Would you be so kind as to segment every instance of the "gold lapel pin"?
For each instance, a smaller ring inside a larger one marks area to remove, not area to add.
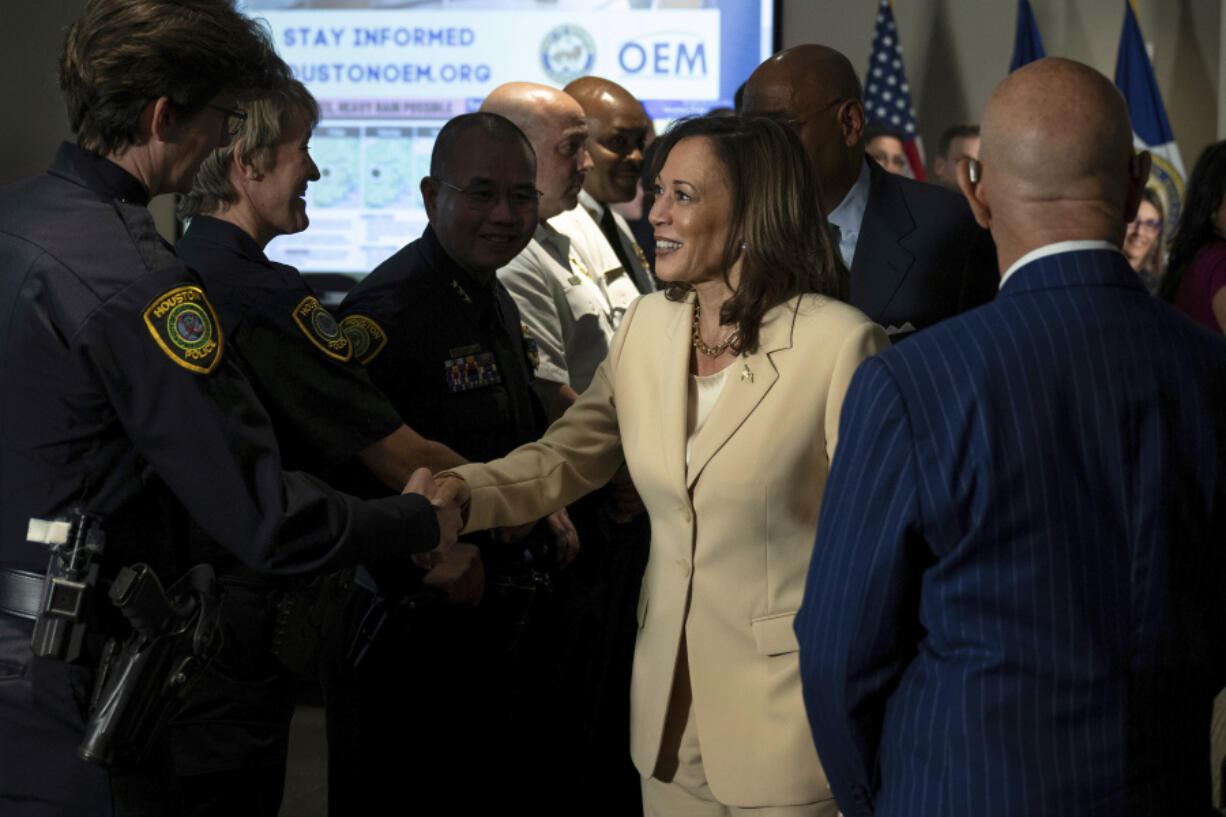
[[[745,364],[742,372],[740,378],[742,382],[746,382],[751,383],[754,381],[754,375],[749,368],[747,364]]]

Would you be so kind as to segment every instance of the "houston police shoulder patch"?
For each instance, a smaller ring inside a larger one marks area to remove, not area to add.
[[[328,310],[314,297],[308,295],[294,309],[292,315],[295,322],[312,343],[331,357],[347,362],[353,357],[353,348],[348,338],[341,330],[341,326]]]
[[[195,373],[208,374],[216,367],[221,358],[223,339],[220,322],[201,288],[194,285],[180,285],[164,292],[153,299],[143,312],[143,319],[155,342],[175,363]]]
[[[388,337],[385,331],[372,319],[362,314],[352,314],[347,316],[340,321],[340,330],[350,342],[353,356],[365,365],[374,359],[382,350],[387,343]]]

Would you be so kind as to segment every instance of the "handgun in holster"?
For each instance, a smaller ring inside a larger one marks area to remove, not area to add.
[[[122,643],[114,638],[107,643],[99,669],[84,738],[77,751],[82,758],[103,766],[138,764],[152,747],[171,712],[223,645],[219,625],[220,595],[212,566],[203,563],[192,568],[165,591],[151,567],[140,563],[122,569],[110,587],[109,598],[131,624],[132,632]]]

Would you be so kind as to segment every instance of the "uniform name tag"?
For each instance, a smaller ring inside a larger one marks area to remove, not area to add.
[[[153,338],[161,349],[177,364],[195,373],[206,374],[212,372],[221,358],[223,339],[221,326],[202,289],[193,285],[183,285],[171,289],[157,296],[144,310],[143,319]]]
[[[457,393],[502,383],[496,360],[491,352],[483,352],[450,359],[444,362],[444,371],[449,392]]]
[[[364,315],[358,314],[352,314],[347,316],[340,321],[340,330],[350,342],[353,356],[365,365],[374,359],[382,350],[387,343],[388,337],[386,333],[376,321]]]
[[[464,346],[452,348],[448,350],[449,357],[454,358],[463,358],[469,355],[479,354],[481,351],[481,344],[470,344]]]
[[[341,330],[340,325],[327,309],[321,305],[315,297],[307,296],[295,308],[292,315],[294,321],[313,344],[331,357],[347,362],[353,357],[353,349],[349,340]]]

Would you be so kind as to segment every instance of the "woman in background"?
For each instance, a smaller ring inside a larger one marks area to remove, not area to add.
[[[1226,140],[1211,145],[1202,152],[1189,179],[1184,209],[1172,241],[1168,269],[1159,292],[1160,297],[1171,302],[1195,320],[1214,330],[1226,332],[1226,210],[1222,207],[1226,192]]]
[[[1161,199],[1152,188],[1145,188],[1136,216],[1128,225],[1123,246],[1123,251],[1129,262],[1152,294],[1158,291],[1165,268],[1165,247],[1162,239],[1164,219]]]
[[[491,463],[462,466],[441,477],[440,494],[468,506],[469,530],[517,523],[562,506],[603,485],[624,461],[650,516],[652,540],[640,597],[631,697],[631,755],[642,777],[646,815],[728,815],[734,807],[761,809],[760,815],[830,815],[838,813],[814,747],[803,709],[793,619],[801,599],[844,395],[857,365],[889,344],[881,327],[834,297],[845,289],[846,273],[825,230],[816,179],[795,133],[773,120],[705,117],[679,122],[657,144],[652,222],[656,239],[656,272],[666,291],[643,296],[632,304],[591,386],[542,439]]]

